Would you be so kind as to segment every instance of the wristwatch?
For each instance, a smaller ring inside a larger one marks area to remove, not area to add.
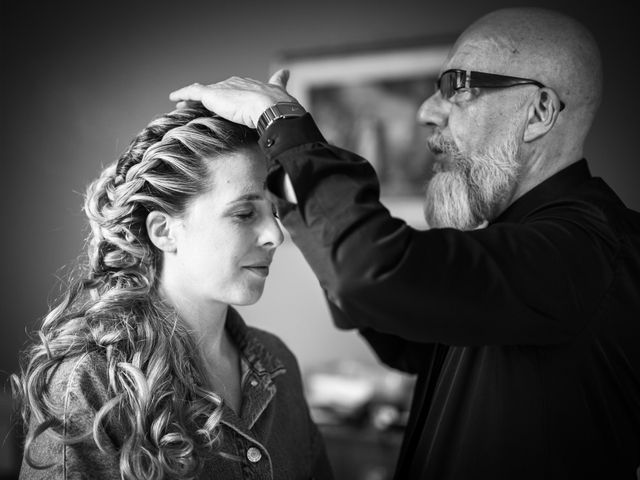
[[[304,108],[295,102],[278,102],[265,110],[260,117],[257,124],[257,131],[259,136],[261,137],[266,129],[275,121],[279,119],[292,118],[303,116],[306,112]]]

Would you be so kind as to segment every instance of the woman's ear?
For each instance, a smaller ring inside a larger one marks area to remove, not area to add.
[[[560,107],[561,103],[557,95],[552,89],[546,88],[540,88],[534,101],[529,107],[528,116],[528,122],[524,132],[524,142],[530,142],[546,134],[552,128],[556,121],[561,108]]]
[[[166,213],[159,211],[152,211],[147,215],[146,222],[146,226],[148,235],[151,241],[157,248],[166,253],[175,252],[177,248],[175,236],[175,219]]]

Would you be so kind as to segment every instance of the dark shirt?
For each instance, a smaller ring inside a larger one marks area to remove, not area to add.
[[[223,456],[215,456],[206,462],[198,479],[300,480],[305,479],[332,480],[333,476],[321,435],[311,419],[303,391],[299,367],[293,354],[275,335],[246,325],[235,310],[230,309],[226,325],[227,330],[240,349],[244,370],[242,382],[242,404],[240,416],[224,404],[221,421]],[[91,435],[78,444],[65,446],[57,439],[45,433],[38,437],[33,448],[34,458],[39,464],[53,464],[49,469],[35,470],[23,462],[19,479],[121,479],[118,450],[123,438],[123,429],[113,422],[108,431],[99,428],[100,439],[106,447],[106,452],[99,451]],[[50,392],[64,405],[62,429],[69,434],[78,434],[91,431],[95,414],[109,399],[106,358],[97,352],[64,361],[49,381]]]
[[[391,215],[379,200],[379,186],[373,167],[360,157],[327,144],[309,116],[275,122],[260,139],[269,163],[269,188],[279,197],[283,170],[289,175],[297,196],[297,206],[278,198],[282,221],[317,276],[338,327],[359,329],[382,360],[391,367],[418,374],[414,397],[395,479],[485,479],[635,479],[640,460],[640,214],[628,209],[602,179],[592,177],[585,160],[574,163],[523,195],[485,229],[466,232],[450,229],[417,230]]]

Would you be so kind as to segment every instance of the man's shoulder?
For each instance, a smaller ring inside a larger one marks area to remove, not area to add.
[[[576,190],[573,197],[574,201],[582,201],[592,206],[592,210],[599,212],[614,229],[620,233],[630,233],[636,235],[640,234],[640,212],[629,208],[613,189],[601,178],[595,177]]]
[[[549,217],[560,219],[567,218],[581,218],[588,221],[590,219],[599,223],[611,223],[613,219],[625,217],[637,218],[637,213],[627,207],[613,189],[601,177],[591,177],[581,182],[565,187],[559,192],[547,188],[546,192],[529,205],[529,213],[523,217],[527,220],[545,219]]]

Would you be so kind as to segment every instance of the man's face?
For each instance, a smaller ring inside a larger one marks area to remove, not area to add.
[[[526,119],[523,91],[517,88],[497,89],[472,89],[461,89],[452,97],[446,100],[438,91],[425,101],[418,112],[418,121],[428,128],[428,146],[435,156],[434,173],[426,188],[425,217],[430,227],[437,228],[448,227],[466,230],[475,228],[485,221],[491,221],[503,211],[511,201],[518,183],[522,162],[521,156],[522,134]],[[441,71],[454,68],[507,74],[502,66],[491,65],[491,47],[476,42],[458,45]]]
[[[428,225],[433,228],[449,227],[464,230],[474,229],[486,221],[493,220],[510,199],[516,186],[519,170],[517,136],[512,132],[506,132],[504,138],[489,140],[484,148],[468,153],[461,150],[454,140],[441,131],[436,131],[428,138],[428,146],[436,155],[434,166],[434,174],[427,186],[424,213]]]

